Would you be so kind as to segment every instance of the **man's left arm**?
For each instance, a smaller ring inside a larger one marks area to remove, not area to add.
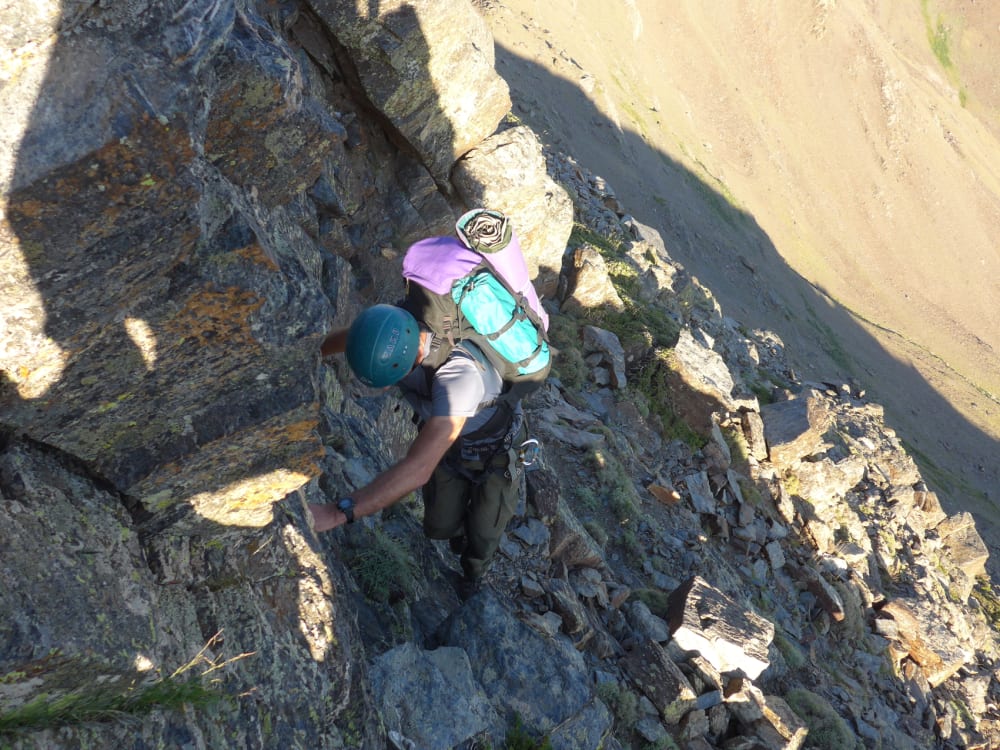
[[[371,515],[387,507],[428,482],[435,468],[458,437],[466,421],[466,417],[456,417],[440,416],[431,418],[425,423],[403,459],[378,476],[369,484],[353,493],[355,518]],[[344,514],[332,504],[310,504],[316,531],[325,531],[344,524],[347,520]]]
[[[321,345],[321,356],[325,357],[344,352],[346,348],[346,343],[348,328],[342,328],[335,330],[328,334]]]

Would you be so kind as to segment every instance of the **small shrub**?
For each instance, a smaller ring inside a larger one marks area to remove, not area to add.
[[[638,567],[642,566],[646,559],[645,552],[635,532],[632,529],[626,528],[621,532],[620,543],[623,550],[624,550],[632,564]]]

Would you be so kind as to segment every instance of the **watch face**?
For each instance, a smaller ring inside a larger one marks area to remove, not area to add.
[[[348,523],[353,523],[354,519],[354,508],[355,506],[353,498],[344,498],[337,502],[338,509],[346,516]]]

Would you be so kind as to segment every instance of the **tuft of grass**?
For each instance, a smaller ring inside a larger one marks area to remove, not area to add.
[[[857,737],[828,701],[816,693],[803,688],[798,688],[791,691],[784,697],[794,711],[804,722],[808,728],[809,747],[825,750],[850,750],[859,747]]]
[[[413,590],[415,583],[414,563],[404,547],[382,529],[377,526],[372,533],[372,539],[347,563],[362,589],[369,598],[379,602],[388,603],[408,596]]]
[[[604,682],[597,687],[597,696],[613,713],[620,727],[628,731],[632,731],[639,718],[639,701],[635,693],[614,682]]]
[[[584,523],[584,527],[587,532],[592,538],[597,545],[603,549],[607,544],[609,539],[608,532],[596,521],[591,520]]]
[[[696,431],[679,416],[673,405],[674,394],[670,384],[670,372],[669,353],[663,350],[656,350],[653,357],[639,372],[637,377],[633,377],[629,385],[629,390],[638,395],[646,402],[650,413],[659,418],[662,427],[661,432],[663,438],[668,441],[678,439],[690,445],[694,450],[698,450],[706,444],[707,438]]]
[[[632,591],[630,597],[642,602],[646,605],[650,612],[664,620],[669,620],[669,594],[660,589],[654,588],[640,588]]]
[[[808,658],[804,651],[800,648],[797,642],[787,636],[780,628],[776,628],[775,632],[774,641],[775,646],[781,654],[789,668],[794,671],[803,668],[808,662]]]
[[[625,246],[623,238],[617,237],[606,237],[579,223],[574,222],[568,242],[568,246],[575,248],[585,244],[593,246],[606,258],[619,258],[625,253]]]
[[[25,704],[0,716],[0,734],[19,731],[46,729],[89,722],[107,721],[128,716],[144,715],[156,709],[178,709],[186,705],[202,708],[212,707],[222,698],[222,694],[205,687],[197,677],[181,680],[167,678],[142,687],[134,684],[123,686],[110,683],[89,685],[59,696],[44,694]]]
[[[142,716],[156,710],[178,710],[186,706],[202,709],[211,709],[228,696],[219,689],[205,684],[203,678],[231,663],[253,655],[246,653],[220,663],[207,657],[208,649],[218,642],[222,632],[212,637],[193,659],[166,677],[150,680],[149,675],[135,674],[131,678],[96,680],[81,684],[64,692],[40,694],[28,702],[0,715],[0,735],[43,730],[89,722],[121,721],[129,717]],[[18,682],[25,673],[15,672],[4,676],[0,682]],[[201,665],[208,665],[196,675],[192,671]],[[93,674],[93,669],[81,669],[82,674]],[[73,663],[67,659],[56,659],[65,665]]]
[[[552,365],[554,375],[570,390],[579,390],[583,385],[589,371],[580,350],[580,330],[579,321],[571,315],[558,314],[550,316],[549,339],[555,353]]]
[[[936,25],[933,29],[929,28],[928,33],[931,48],[935,56],[944,68],[947,70],[951,69],[953,65],[950,54],[950,29],[939,16]]]
[[[552,746],[548,736],[536,737],[526,729],[520,716],[515,714],[513,723],[505,735],[503,750],[552,750]]]

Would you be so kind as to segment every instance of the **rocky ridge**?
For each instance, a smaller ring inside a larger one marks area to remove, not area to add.
[[[2,396],[0,724],[11,747],[180,746],[435,748],[498,746],[517,721],[558,748],[635,747],[997,747],[996,635],[982,543],[966,515],[947,517],[881,414],[852,384],[801,383],[783,362],[781,341],[766,331],[744,331],[670,255],[656,231],[631,220],[609,186],[566,155],[544,153],[530,129],[498,121],[510,106],[487,52],[489,36],[466,4],[380,4],[366,16],[335,2],[262,4],[207,1],[159,10],[43,7],[5,34],[5,110],[21,112],[3,131],[16,159],[4,171]],[[371,301],[394,298],[399,252],[420,235],[446,231],[458,208],[483,202],[511,212],[552,309],[558,374],[530,405],[533,428],[546,443],[543,466],[527,474],[525,510],[511,527],[486,592],[460,606],[450,584],[456,564],[446,549],[422,540],[416,500],[343,532],[317,539],[305,519],[305,501],[332,498],[382,469],[412,433],[397,402],[359,389],[341,364],[317,362],[321,334]],[[476,107],[430,95],[438,61],[483,54],[482,64],[443,68],[462,91],[494,92]],[[184,697],[189,678],[226,699],[206,711]],[[147,710],[126,699],[153,695]]]

